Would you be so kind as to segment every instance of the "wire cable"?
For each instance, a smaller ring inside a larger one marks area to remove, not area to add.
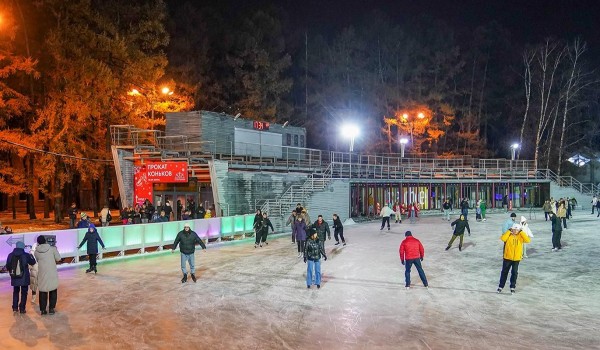
[[[25,145],[10,141],[6,140],[0,139],[0,141],[7,143],[20,148],[26,149],[30,151],[35,152],[47,154],[65,158],[80,160],[86,161],[90,161],[108,163],[113,163],[113,160],[101,159],[84,157],[80,157],[71,155],[47,151],[30,147]]]

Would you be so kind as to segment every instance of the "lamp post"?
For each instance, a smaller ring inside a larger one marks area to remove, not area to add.
[[[406,138],[402,138],[400,139],[401,151],[401,158],[405,157],[404,156],[405,149],[407,142],[408,144],[408,139]]]
[[[414,144],[414,134],[413,136],[414,124],[415,121],[413,117],[412,119],[414,120],[408,120],[412,118],[411,117],[408,113],[404,113],[402,116],[403,122],[407,123],[409,125],[410,129],[411,144],[415,145]],[[425,114],[421,112],[419,112],[416,117],[416,118],[420,119],[424,119],[425,118]]]
[[[145,98],[150,102],[151,108],[151,118],[154,119],[155,105],[157,101],[157,97],[158,93],[154,90],[150,88],[149,93],[143,94],[137,89],[133,88],[130,92],[127,93],[131,96],[141,96]],[[170,88],[165,86],[163,87],[162,87],[160,91],[163,95],[167,96],[171,96],[174,92],[170,90]]]
[[[520,144],[516,143],[512,144],[510,148],[511,148],[511,160],[513,160],[513,162],[516,158],[516,150],[520,148]]]
[[[350,179],[352,176],[352,153],[353,151],[355,138],[359,135],[359,130],[357,126],[352,124],[347,124],[342,127],[341,131],[343,136],[349,138],[350,140],[350,149],[349,147],[350,155],[349,153],[350,161],[349,167],[350,173]]]

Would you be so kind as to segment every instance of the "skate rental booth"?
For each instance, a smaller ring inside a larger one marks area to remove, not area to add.
[[[152,251],[161,251],[164,246],[172,245],[177,233],[184,229],[184,225],[189,224],[191,229],[197,233],[201,239],[208,241],[232,240],[236,236],[245,235],[253,232],[254,213],[250,214],[225,217],[158,223],[96,227],[106,247],[106,251],[101,251],[100,258],[102,258],[102,253],[114,253],[119,256],[142,254]],[[38,235],[50,235],[56,237],[56,246],[62,258],[73,258],[73,262],[79,262],[79,256],[87,256],[85,244],[81,249],[77,250],[78,245],[83,239],[88,229],[70,229],[64,230],[44,231],[6,235],[0,235],[0,267],[6,264],[5,259],[12,251],[18,241],[22,241],[27,246],[31,246],[36,242]]]

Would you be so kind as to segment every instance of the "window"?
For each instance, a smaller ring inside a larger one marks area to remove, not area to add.
[[[294,146],[298,146],[298,135],[294,135]]]
[[[291,138],[292,135],[290,134],[286,134],[286,145],[291,146],[292,143]]]
[[[300,135],[300,147],[305,147],[305,140],[304,135]]]

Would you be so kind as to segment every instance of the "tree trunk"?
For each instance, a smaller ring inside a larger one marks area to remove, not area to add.
[[[17,217],[16,212],[16,196],[18,195],[13,195],[12,198],[12,216],[13,220],[16,220]]]
[[[58,157],[56,162],[57,162],[55,170],[54,183],[53,190],[52,190],[54,202],[54,219],[55,223],[62,223],[63,219],[62,196],[61,192],[60,177],[61,168],[62,164]]]
[[[35,210],[34,190],[34,156],[31,152],[26,158],[28,165],[26,168],[27,172],[28,186],[29,190],[27,194],[28,201],[28,205],[29,219],[32,220],[37,218]]]

